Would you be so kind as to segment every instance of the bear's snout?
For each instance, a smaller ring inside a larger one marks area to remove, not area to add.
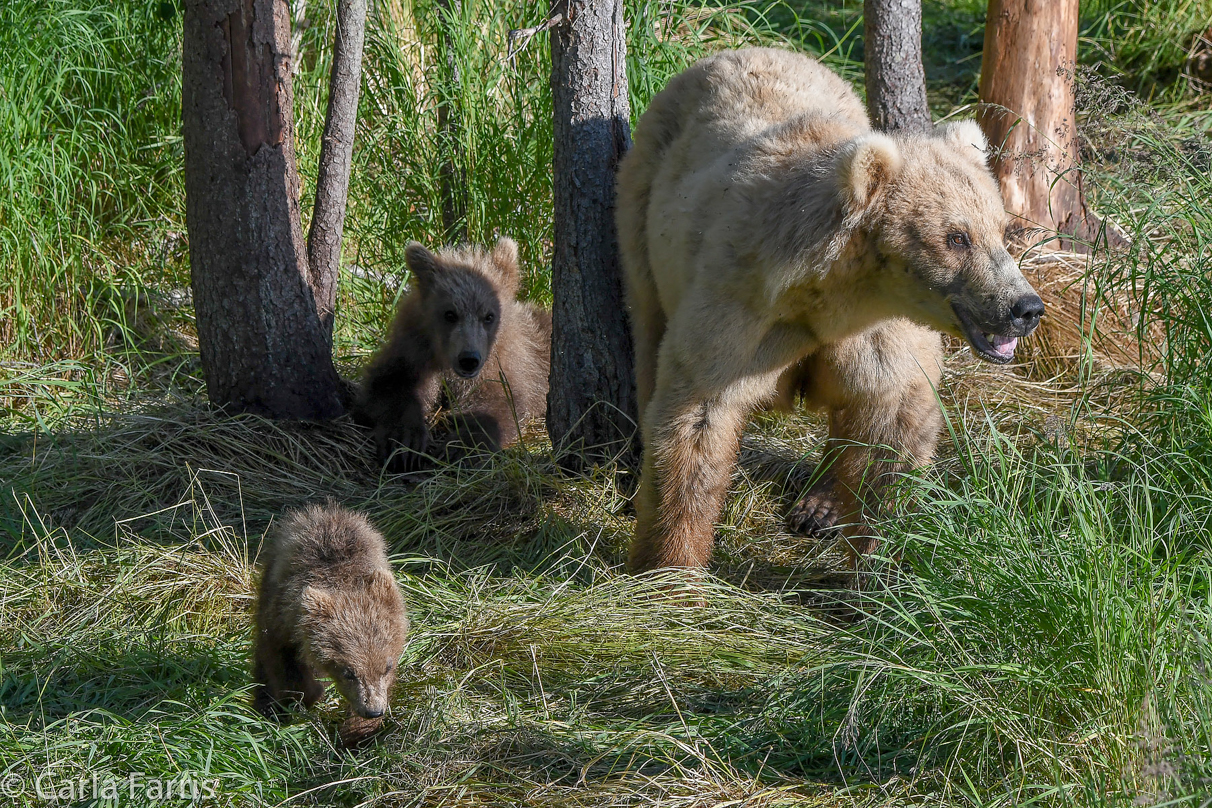
[[[478,351],[463,351],[458,355],[456,367],[456,372],[465,377],[472,377],[479,371],[481,364],[481,357]]]
[[[381,718],[385,712],[383,708],[368,708],[370,707],[360,710],[361,717],[369,719],[374,719]]]
[[[1019,336],[1027,336],[1035,330],[1045,310],[1044,301],[1036,294],[1032,293],[1023,296],[1013,303],[1010,310],[1013,320],[1013,325]]]

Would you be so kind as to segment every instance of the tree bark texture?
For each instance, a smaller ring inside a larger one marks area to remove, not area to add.
[[[251,412],[278,418],[325,419],[342,414],[339,379],[333,367],[329,343],[317,309],[317,291],[312,288],[300,220],[299,186],[293,142],[289,9],[285,0],[186,0],[184,22],[182,103],[188,228],[193,294],[203,369],[211,403],[229,411]]]
[[[864,60],[867,106],[873,127],[885,131],[928,131],[932,125],[927,101],[921,43],[922,10],[920,0],[864,0]]]
[[[328,104],[319,160],[315,200],[308,238],[308,266],[317,309],[328,340],[331,344],[343,234],[356,126],[367,9],[367,0],[339,0],[337,6],[337,23]]]
[[[983,107],[979,121],[994,151],[994,170],[1000,182],[1005,205],[1021,228],[1040,228],[1088,238],[1098,234],[1099,221],[1086,210],[1078,161],[1072,71],[1076,60],[1079,0],[989,0],[979,90]]]
[[[438,0],[441,47],[444,55],[445,73],[440,84],[437,110],[439,137],[442,153],[442,161],[439,170],[443,228],[447,239],[454,244],[467,241],[467,192],[462,149],[462,124],[457,104],[461,93],[461,84],[452,28],[461,16],[461,0]]]
[[[552,360],[547,415],[547,428],[555,447],[574,450],[565,457],[595,459],[620,456],[629,461],[636,447],[636,411],[632,340],[626,313],[614,218],[615,176],[618,163],[630,145],[628,84],[626,78],[623,0],[559,0],[552,10],[563,17],[552,29],[552,80],[554,111],[554,250],[552,270],[553,306]]]

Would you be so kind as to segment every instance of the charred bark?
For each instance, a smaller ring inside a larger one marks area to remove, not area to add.
[[[885,131],[928,131],[932,125],[927,101],[921,44],[922,9],[920,0],[864,0],[864,63],[868,113],[874,128]]]
[[[553,326],[551,378],[547,412],[548,434],[569,463],[620,456],[632,460],[635,451],[636,417],[633,347],[626,313],[614,218],[615,174],[619,161],[630,146],[628,85],[626,81],[623,0],[561,0],[552,9],[561,19],[552,29],[552,80],[554,111],[554,185]]]
[[[340,382],[332,363],[328,337],[317,306],[321,291],[312,286],[300,221],[299,184],[293,142],[290,18],[286,0],[189,0],[185,5],[182,96],[188,229],[193,293],[202,363],[210,402],[229,411],[251,412],[277,418],[326,419],[343,413]]]

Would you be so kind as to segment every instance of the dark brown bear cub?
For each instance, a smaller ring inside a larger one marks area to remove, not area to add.
[[[408,627],[404,602],[388,562],[384,540],[364,517],[331,504],[324,506],[315,505],[287,514],[267,546],[256,612],[254,647],[255,706],[266,715],[277,716],[288,702],[301,700],[309,708],[323,696],[325,689],[319,678],[330,678],[347,701],[353,717],[378,721],[384,714]]]
[[[414,241],[406,249],[406,260],[413,277],[413,288],[400,302],[387,341],[370,362],[355,408],[355,419],[373,429],[378,459],[396,471],[417,469],[431,444],[431,423],[450,433],[439,454],[451,457],[458,446],[477,446],[494,450],[514,443],[522,423],[545,412],[550,358],[551,314],[533,305],[516,300],[519,285],[518,250],[513,239],[500,238],[490,253],[477,248],[448,249],[436,255]],[[435,424],[438,411],[444,416]]]

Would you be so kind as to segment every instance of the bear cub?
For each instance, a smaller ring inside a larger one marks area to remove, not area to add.
[[[287,702],[300,700],[309,708],[326,693],[320,678],[330,678],[349,705],[352,721],[364,735],[378,726],[385,711],[408,627],[404,601],[387,559],[384,539],[363,516],[329,503],[325,506],[315,505],[287,514],[267,546],[256,610],[254,647],[255,707],[265,715],[279,718]]]
[[[406,260],[413,278],[413,287],[399,303],[388,338],[368,366],[354,410],[355,420],[373,429],[377,458],[393,471],[416,471],[431,443],[431,428],[446,434],[434,454],[453,459],[461,447],[502,448],[517,440],[520,424],[545,412],[550,360],[551,316],[547,311],[516,299],[520,281],[517,244],[502,236],[490,253],[475,247],[445,250],[436,255],[414,241],[406,247]]]

